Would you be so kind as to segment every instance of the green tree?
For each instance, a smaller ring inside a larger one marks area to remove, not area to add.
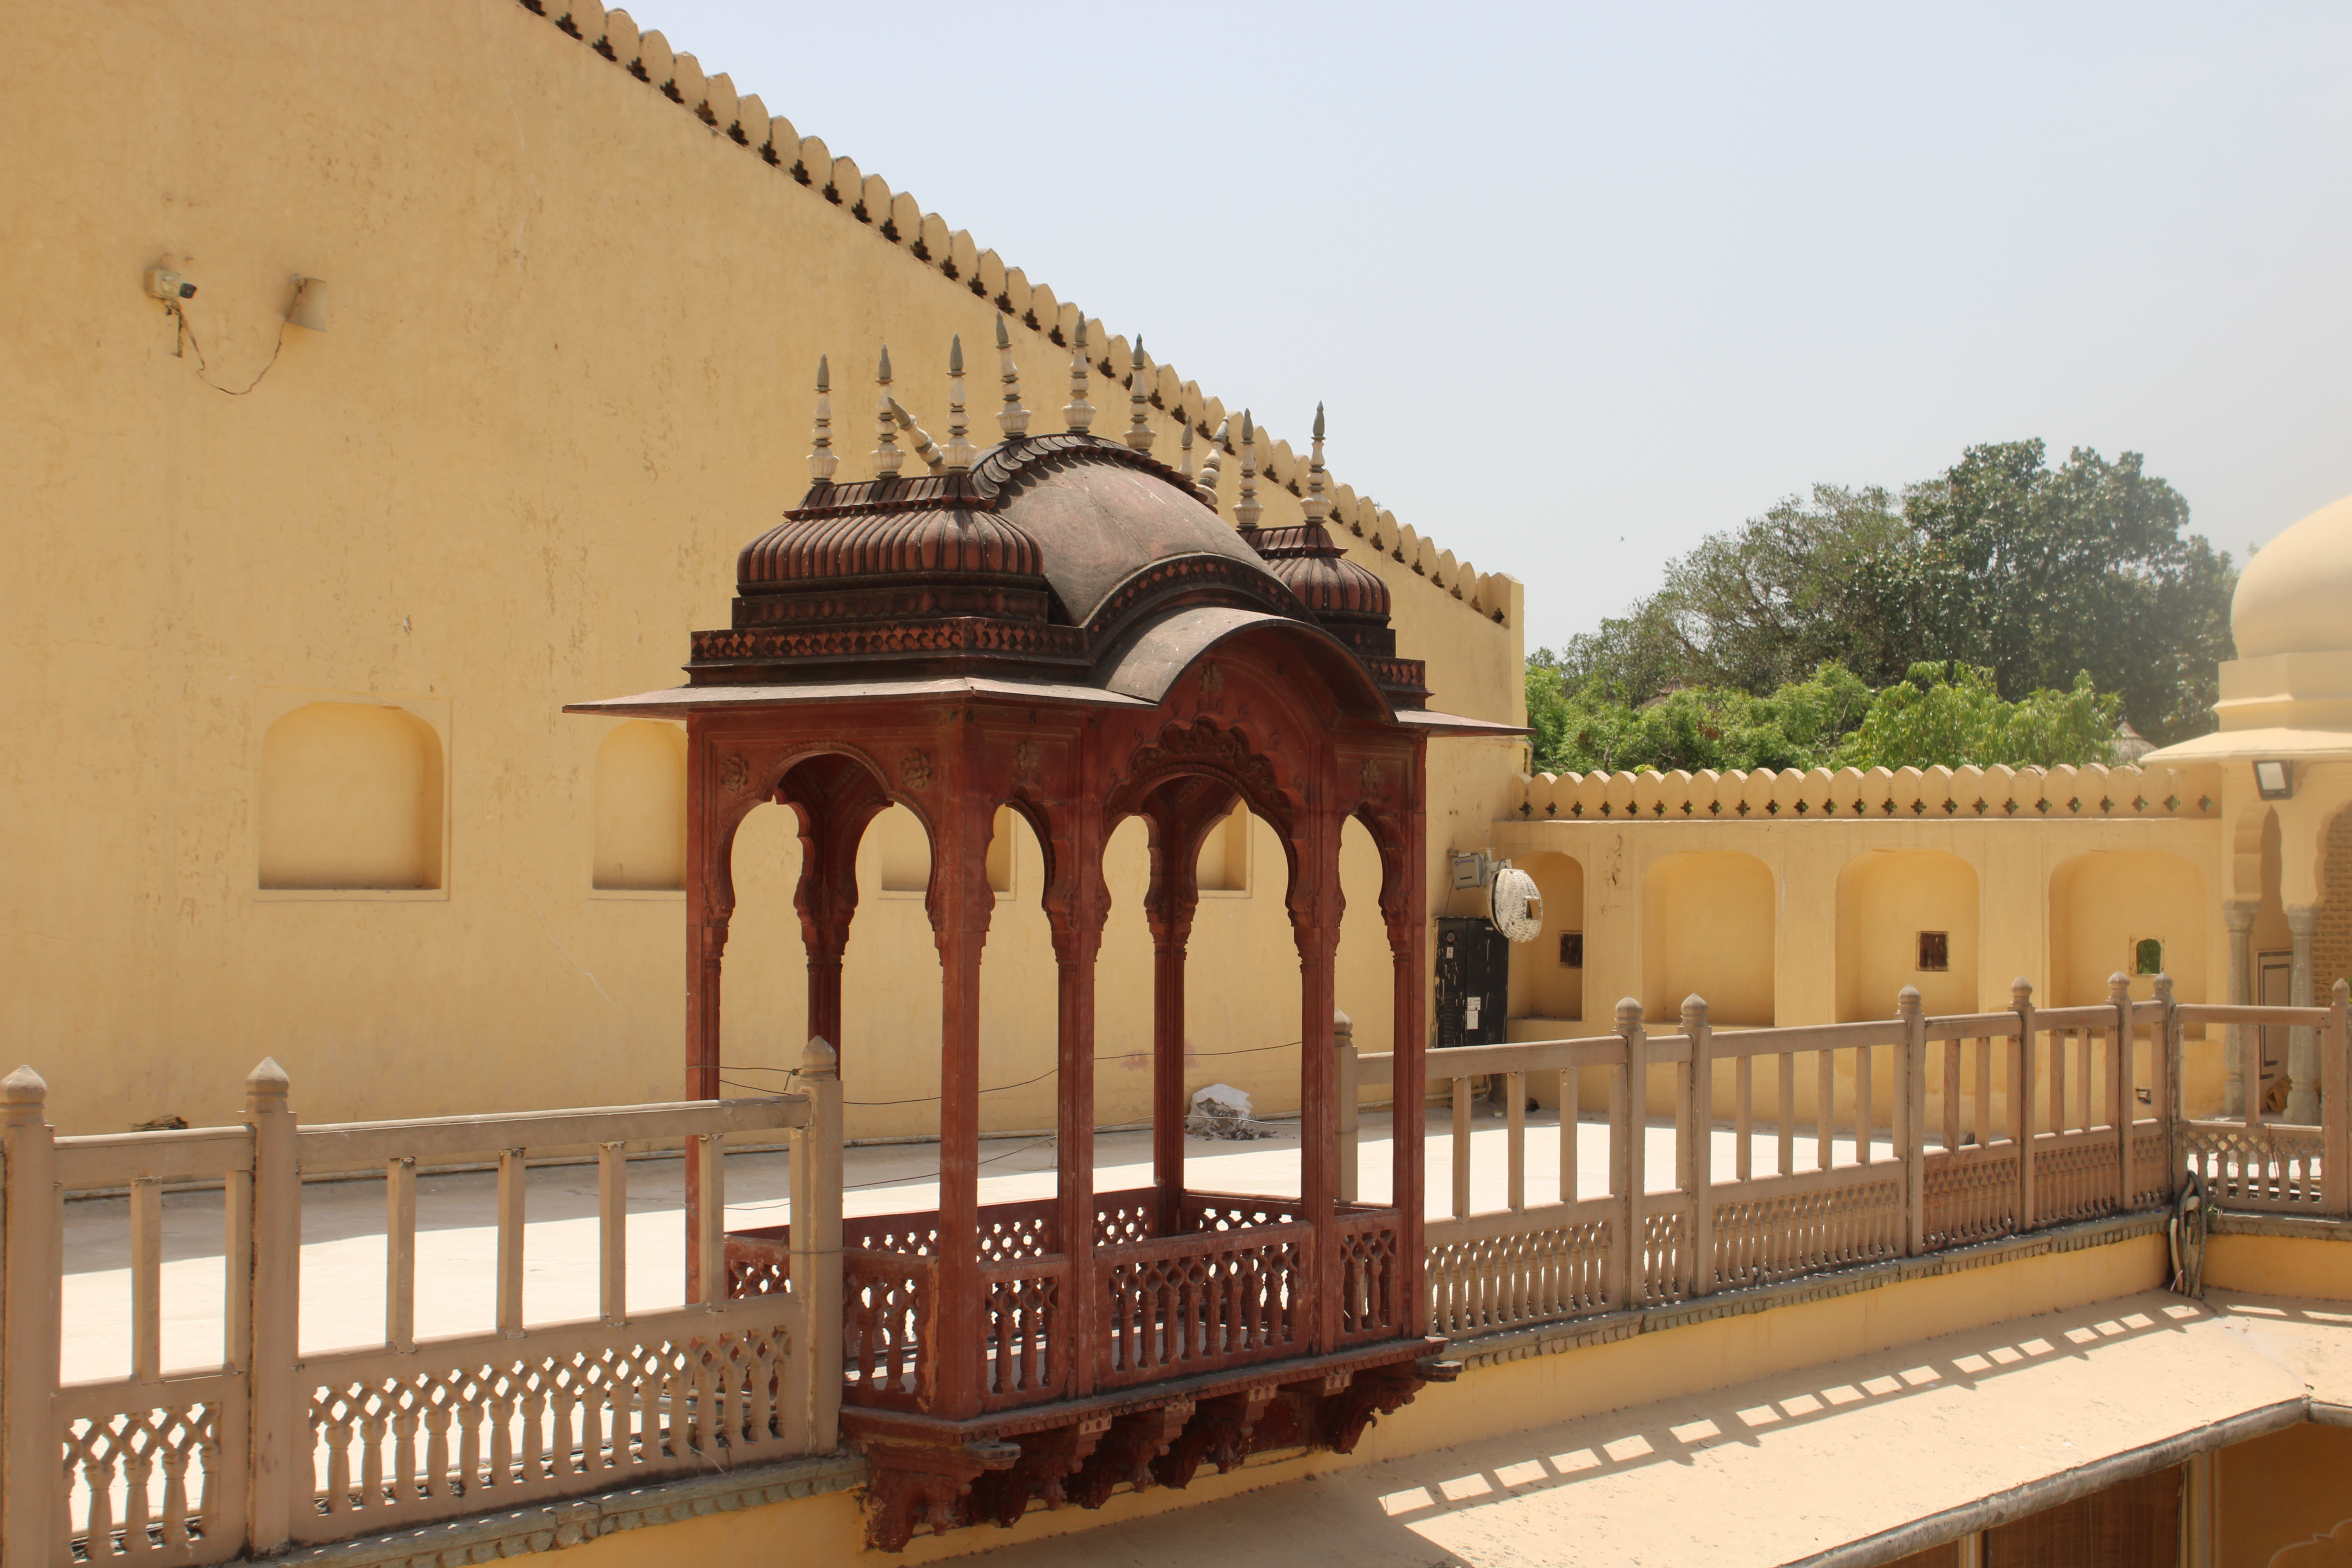
[[[1944,476],[1907,487],[1898,501],[1887,490],[1819,485],[1670,563],[1659,590],[1569,644],[1552,662],[1574,688],[1589,680],[1636,705],[1682,687],[1729,687],[1762,698],[1833,659],[1874,688],[1904,682],[1912,664],[1938,660],[1990,668],[1997,693],[2012,701],[2068,686],[2084,669],[2098,690],[2120,694],[2123,712],[2148,737],[2163,744],[2211,730],[2218,663],[2232,656],[2227,616],[2236,575],[2230,557],[2186,530],[2188,504],[2130,452],[2111,462],[2084,448],[2053,471],[2039,440],[1971,447]]]
[[[2160,745],[2212,730],[2219,663],[2234,656],[2227,619],[2236,575],[2230,558],[2196,535],[2184,535],[2189,505],[2165,480],[2145,474],[2140,455],[2127,452],[2110,464],[2095,451],[2076,447],[2062,468],[2050,470],[2039,440],[1974,447],[1941,479],[1911,487],[1904,512],[1916,537],[1910,574],[1927,657],[1988,666],[2000,692],[2013,699],[2065,685],[2074,672],[2086,671],[2098,689],[2121,694],[2124,714]]]
[[[2070,689],[2039,689],[2012,703],[2000,698],[1990,670],[1978,667],[1922,663],[1876,694],[1860,725],[1838,748],[1835,765],[1860,768],[2005,763],[2014,766],[2112,762],[2121,699],[2096,690],[2087,671],[2080,672]]]

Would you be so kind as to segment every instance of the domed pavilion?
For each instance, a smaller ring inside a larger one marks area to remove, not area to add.
[[[2150,752],[2146,763],[2179,768],[2220,764],[2225,843],[2222,912],[2229,937],[2229,1002],[2314,1005],[2320,988],[2315,979],[2314,946],[2325,911],[2352,904],[2352,888],[2329,886],[2352,878],[2352,497],[2345,497],[2298,521],[2246,561],[2233,596],[2231,623],[2238,658],[2220,666],[2217,731]],[[2266,1085],[2284,1079],[2287,1120],[2316,1121],[2321,1075],[2316,1031],[2296,1027],[2275,1062],[2266,1043],[2263,1078]],[[2282,915],[2291,955],[2285,996],[2256,995],[2256,951],[2275,940],[2259,928]],[[2233,1030],[2227,1069],[2230,1113],[2242,1113],[2239,1033]]]
[[[688,741],[687,1095],[719,1097],[722,961],[734,900],[730,857],[739,825],[765,801],[793,808],[804,855],[795,898],[808,957],[807,1032],[835,1045],[854,1081],[859,1042],[842,1037],[841,963],[858,900],[854,865],[861,834],[893,803],[919,818],[932,847],[926,904],[941,973],[939,1209],[846,1221],[838,1274],[845,1321],[842,1430],[871,1465],[870,1539],[894,1550],[916,1529],[1017,1518],[1034,1499],[1099,1506],[1119,1485],[1184,1484],[1202,1461],[1226,1468],[1265,1447],[1351,1447],[1365,1426],[1442,1371],[1424,1331],[1422,1140],[1395,1139],[1391,1205],[1341,1201],[1333,1029],[1341,826],[1352,816],[1370,830],[1393,964],[1397,1103],[1423,1101],[1427,930],[1423,753],[1432,735],[1520,732],[1429,710],[1422,664],[1397,654],[1381,580],[1343,556],[1327,531],[1320,416],[1302,525],[1261,529],[1247,418],[1236,528],[1185,468],[1155,460],[1139,402],[1125,441],[1092,435],[1081,367],[1066,432],[1032,437],[1008,351],[1001,443],[980,452],[967,440],[960,347],[951,363],[953,423],[943,448],[912,430],[926,473],[904,474],[886,377],[874,478],[839,481],[822,373],[812,486],[798,506],[740,551],[730,626],[692,634],[688,685],[569,710],[685,721]],[[1282,842],[1301,981],[1302,1197],[1297,1202],[1188,1191],[1184,1184],[1186,949],[1203,836],[1240,802]],[[1045,854],[1043,896],[1058,967],[1056,1197],[984,1208],[978,1200],[980,962],[995,902],[983,862],[1000,805],[1027,819]],[[1131,815],[1148,824],[1154,965],[1153,1184],[1129,1192],[1094,1191],[1095,965],[1109,903],[1100,864],[1112,830]],[[730,1289],[782,1289],[782,1227],[728,1238]]]

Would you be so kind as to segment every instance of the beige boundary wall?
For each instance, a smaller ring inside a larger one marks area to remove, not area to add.
[[[1185,1490],[1120,1491],[1100,1510],[1032,1511],[1014,1531],[969,1530],[941,1539],[919,1534],[902,1555],[907,1563],[930,1562],[1191,1507],[1262,1488],[1734,1384],[1958,1331],[2126,1296],[2160,1285],[2166,1245],[2145,1220],[2111,1223],[2096,1243],[2064,1251],[2049,1237],[2029,1238],[1998,1258],[1975,1258],[1913,1278],[1815,1281],[1769,1310],[1684,1307],[1579,1332],[1565,1324],[1557,1338],[1470,1348],[1472,1362],[1458,1383],[1424,1388],[1407,1409],[1372,1427],[1352,1455],[1264,1456],[1224,1476],[1204,1468]],[[579,1568],[667,1568],[751,1555],[789,1531],[798,1559],[813,1564],[849,1561],[862,1545],[862,1522],[853,1493],[840,1492],[613,1534],[574,1548],[566,1562]]]
[[[232,1115],[217,1089],[264,1054],[285,1062],[324,1118],[662,1099],[678,1091],[683,896],[663,889],[650,805],[597,801],[605,721],[562,716],[561,704],[673,684],[692,628],[725,625],[735,551],[802,495],[814,363],[830,353],[847,474],[863,472],[870,397],[860,379],[887,339],[902,399],[929,429],[943,428],[948,340],[981,349],[1005,294],[1033,408],[1061,406],[1070,356],[1050,340],[1076,312],[866,175],[838,203],[763,152],[782,121],[651,39],[600,54],[601,10],[565,30],[510,0],[247,12],[106,0],[7,11],[0,83],[0,289],[17,304],[0,340],[0,488],[9,505],[0,609],[9,663],[0,797],[0,1037],[62,1086],[53,1113],[68,1132]],[[1507,721],[1521,714],[1519,584],[1463,565],[1341,485],[1341,540],[1393,587],[1400,647],[1428,662],[1438,706]],[[844,1080],[851,1106],[853,1137],[930,1127],[938,970],[917,902],[884,897],[877,867],[849,955]],[[1244,891],[1213,902],[1195,942],[1193,1080],[1236,1080],[1276,1111],[1296,1101],[1295,960],[1265,855]],[[730,957],[730,1062],[770,1069],[798,1059],[801,1000],[790,836],[761,814],[738,857],[742,908]],[[1052,1061],[1049,964],[1029,845],[1018,850],[985,981],[989,1083],[1034,1079]],[[1433,743],[1432,874],[1507,805],[1517,746]],[[1104,1053],[1119,1057],[1149,1039],[1135,853],[1126,844],[1102,984]],[[1358,864],[1339,996],[1369,1040],[1387,1030],[1385,961]],[[320,791],[340,805],[382,795],[395,821],[339,863],[334,815],[305,814]],[[1211,424],[1224,405],[1169,374],[1156,377],[1159,453],[1175,453],[1175,405]],[[1265,521],[1297,521],[1297,458],[1271,443]],[[991,1127],[1042,1125],[1051,1079],[989,1100]],[[285,326],[294,274],[327,279],[325,331]],[[1119,1061],[1102,1070],[1104,1121],[1136,1115],[1144,1075]],[[199,288],[176,319],[142,284],[160,264]],[[610,777],[645,778],[642,736],[607,758]],[[318,705],[394,710],[394,723],[337,722]],[[1097,377],[1092,402],[1123,427],[1124,395]],[[311,885],[340,875],[396,884],[361,889]]]

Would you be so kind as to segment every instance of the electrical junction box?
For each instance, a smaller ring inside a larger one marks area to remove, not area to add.
[[[1510,941],[1485,917],[1442,917],[1436,920],[1435,990],[1436,1045],[1439,1048],[1506,1042]]]

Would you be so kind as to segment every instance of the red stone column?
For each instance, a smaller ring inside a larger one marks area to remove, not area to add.
[[[1425,836],[1424,748],[1418,744],[1402,766],[1405,777],[1396,896],[1384,900],[1393,971],[1392,1200],[1399,1209],[1399,1265],[1404,1333],[1412,1337],[1426,1333],[1428,1323],[1424,1230],[1425,1151],[1422,1127],[1426,1079],[1428,942],[1427,887],[1428,850]]]
[[[687,994],[685,1099],[705,1100],[719,1098],[721,968],[734,900],[730,864],[734,824],[709,737],[690,720],[688,786],[689,802],[687,894],[686,990]],[[693,1161],[686,1162],[686,1236],[696,1236],[700,1188]],[[685,1248],[685,1300],[690,1303],[701,1300],[696,1249]]]
[[[1191,862],[1189,824],[1167,816],[1150,816],[1151,884],[1146,910],[1154,946],[1153,1065],[1153,1146],[1156,1199],[1155,1235],[1176,1235],[1181,1225],[1184,1172],[1186,968],[1189,934],[1197,905],[1195,867]]]
[[[1309,1351],[1318,1353],[1337,1347],[1339,1330],[1339,1275],[1337,1247],[1338,1129],[1333,1030],[1336,1004],[1336,954],[1339,935],[1341,896],[1338,869],[1339,818],[1328,810],[1314,809],[1301,815],[1297,879],[1291,900],[1295,938],[1300,956],[1301,1044],[1301,1172],[1303,1207],[1314,1232],[1308,1260],[1307,1297],[1313,1303]]]
[[[950,1419],[969,1418],[980,1413],[986,1306],[977,1264],[977,1181],[980,1114],[980,966],[994,899],[986,879],[985,858],[993,816],[993,800],[972,775],[972,743],[964,736],[951,735],[952,753],[931,760],[926,803],[932,816],[933,855],[929,906],[942,969],[939,1239],[935,1256],[937,1299],[933,1311],[939,1344],[933,1362],[936,1394],[929,1413]]]
[[[1070,869],[1060,911],[1050,910],[1057,969],[1057,1216],[1060,1249],[1068,1260],[1069,1275],[1057,1309],[1061,1320],[1053,1330],[1070,1349],[1062,1353],[1065,1398],[1091,1394],[1095,1380],[1098,1296],[1094,1258],[1097,1206],[1093,1166],[1095,1144],[1096,972],[1108,906],[1099,868],[1106,836],[1095,796],[1084,791],[1067,811],[1069,830],[1063,841]]]

